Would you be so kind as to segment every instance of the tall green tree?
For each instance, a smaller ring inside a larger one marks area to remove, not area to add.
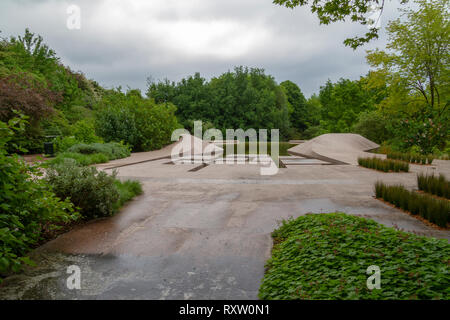
[[[418,10],[403,10],[402,19],[397,19],[389,23],[387,30],[389,41],[386,50],[368,51],[367,60],[375,70],[369,76],[371,83],[375,85],[385,82],[388,86],[388,97],[380,105],[380,111],[397,119],[396,130],[407,146],[417,145],[425,152],[430,152],[433,147],[438,146],[442,148],[448,138],[450,76],[449,71],[449,46],[450,42],[449,5],[448,0],[417,0]]]
[[[130,90],[126,93],[121,92],[121,90],[110,90],[103,98],[98,105],[96,114],[95,125],[96,133],[107,142],[115,141],[116,142],[122,141],[131,146],[134,151],[146,151],[158,149],[170,143],[172,133],[175,129],[179,128],[179,124],[175,115],[176,107],[170,103],[165,103],[155,104],[154,99],[142,97],[139,90]]]
[[[313,14],[316,14],[321,24],[327,25],[334,22],[343,21],[349,19],[353,22],[368,26],[370,27],[364,36],[358,36],[346,39],[344,44],[353,48],[354,49],[374,39],[378,39],[378,28],[375,27],[376,24],[374,20],[379,19],[379,16],[374,18],[370,14],[376,7],[381,16],[385,4],[385,0],[302,0],[273,0],[273,3],[292,9],[299,6],[309,6]],[[408,0],[400,0],[400,3],[404,4],[408,2]]]
[[[329,80],[321,89],[319,94],[319,98],[321,106],[321,126],[329,132],[350,132],[358,117],[361,112],[375,110],[375,96],[373,92],[367,90],[364,85],[364,78],[356,81],[352,81],[348,79],[340,79],[337,83],[333,83]]]
[[[306,99],[300,89],[296,84],[288,80],[280,83],[280,85],[286,95],[289,106],[288,105],[291,126],[303,132],[307,127],[307,103]]]
[[[223,131],[229,128],[235,129],[239,128],[246,129],[250,128],[279,129],[282,135],[287,136],[289,127],[288,101],[282,88],[277,84],[272,76],[266,75],[262,69],[241,67],[237,67],[233,70],[207,81],[197,73],[176,83],[165,81],[157,83],[150,83],[146,96],[153,98],[158,102],[174,103],[177,107],[177,115],[186,128],[190,129],[193,120],[201,120]]]
[[[405,19],[397,19],[389,23],[387,30],[389,41],[386,51],[381,50],[369,51],[367,58],[369,64],[385,74],[389,82],[400,81],[409,90],[415,92],[421,96],[426,104],[432,107],[441,107],[446,104],[450,85],[449,64],[450,60],[449,47],[450,41],[449,4],[448,0],[418,0],[419,10],[402,10]]]

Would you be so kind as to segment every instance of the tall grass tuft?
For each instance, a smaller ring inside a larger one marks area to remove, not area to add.
[[[426,175],[421,173],[417,177],[417,181],[419,190],[441,197],[445,198],[450,199],[450,191],[449,182],[442,173],[438,177],[434,175]]]
[[[409,170],[409,165],[407,162],[388,159],[383,159],[375,157],[371,157],[363,158],[358,158],[358,163],[360,166],[385,172],[393,171],[394,172],[401,172],[399,171],[408,172]]]
[[[430,164],[433,162],[434,158],[435,157],[431,154],[427,155],[420,155],[409,153],[407,153],[397,152],[392,151],[387,153],[387,159],[398,160],[413,163],[425,165],[426,164]]]
[[[409,212],[414,215],[418,215],[431,222],[441,227],[446,227],[450,220],[450,201],[443,199],[438,199],[428,194],[419,194],[416,192],[410,191],[399,185],[388,186],[379,181],[375,183],[375,192],[376,198],[382,199],[387,202],[391,203],[397,207]]]
[[[116,202],[114,206],[115,210],[117,210],[122,207],[125,203],[129,201],[136,196],[142,194],[143,192],[142,186],[140,182],[139,181],[129,180],[123,181],[117,180],[114,182],[119,194],[119,198],[117,202]]]

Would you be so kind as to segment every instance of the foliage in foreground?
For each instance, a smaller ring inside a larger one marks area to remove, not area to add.
[[[417,177],[418,186],[419,190],[433,194],[437,196],[446,198],[450,200],[450,184],[443,174],[441,174],[437,177],[433,175],[427,175],[420,173]]]
[[[397,207],[409,212],[414,215],[419,215],[425,219],[441,227],[446,227],[450,220],[450,201],[443,199],[438,199],[428,194],[420,194],[416,192],[407,190],[402,185],[388,186],[380,182],[375,183],[375,191],[376,197],[393,204]]]
[[[298,6],[309,6],[312,14],[316,14],[321,24],[329,24],[333,22],[348,20],[367,26],[374,23],[373,16],[369,16],[368,13],[375,7],[384,6],[384,2],[381,3],[377,0],[369,0],[358,2],[351,2],[344,0],[336,0],[332,2],[322,1],[290,0],[273,0],[273,3],[293,9]],[[378,39],[378,33],[379,29],[373,26],[363,35],[345,39],[343,43],[347,46],[355,49],[374,39]]]
[[[409,171],[409,164],[405,162],[401,161],[397,161],[388,159],[383,159],[375,157],[370,157],[364,158],[360,157],[358,160],[358,165],[368,168],[386,172],[392,171],[394,172],[398,172],[402,171],[407,172]]]
[[[449,269],[450,246],[447,241],[424,237],[388,228],[371,220],[339,213],[328,214],[308,214],[293,220],[283,221],[282,225],[272,233],[274,244],[272,256],[266,263],[267,270],[259,290],[259,299],[281,299],[285,300],[296,299],[450,299],[450,281],[448,275]],[[381,271],[381,289],[368,290],[366,283],[368,276],[365,271],[372,265],[378,266]]]
[[[84,219],[88,219],[113,215],[122,204],[137,194],[139,194],[143,191],[137,186],[138,182],[127,182],[123,183],[117,182],[116,173],[109,175],[103,171],[99,171],[94,167],[81,167],[73,160],[69,159],[65,159],[63,163],[51,166],[48,170],[45,180],[49,183],[56,194],[63,199],[70,199],[73,204],[78,207]]]
[[[23,130],[25,123],[23,119],[14,118],[7,123],[0,122],[0,242],[0,275],[11,271],[16,272],[20,270],[23,264],[31,264],[30,260],[24,256],[40,239],[44,228],[51,228],[56,222],[68,222],[79,218],[68,198],[62,202],[51,190],[45,180],[39,178],[42,174],[38,166],[29,166],[16,155],[7,155],[5,150],[8,143],[13,139],[15,132]]]

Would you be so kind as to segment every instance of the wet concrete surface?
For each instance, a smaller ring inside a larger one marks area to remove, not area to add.
[[[298,165],[280,169],[275,176],[261,176],[257,165],[210,165],[198,171],[189,172],[196,164],[166,165],[167,160],[157,160],[118,168],[118,176],[123,179],[137,179],[143,182],[144,193],[129,203],[114,217],[93,221],[64,234],[34,251],[32,255],[38,263],[38,267],[27,269],[24,273],[8,278],[0,288],[0,298],[5,299],[255,299],[264,271],[265,261],[269,258],[272,245],[270,234],[281,220],[312,212],[316,213],[340,211],[370,218],[386,225],[422,235],[450,239],[449,232],[434,229],[412,217],[373,198],[373,183],[380,179],[388,183],[401,183],[412,189],[417,187],[415,178],[416,172],[427,170],[447,173],[448,167],[438,165],[433,167],[412,166],[412,173],[383,173],[351,165]],[[65,271],[70,264],[81,268],[81,290],[69,290],[65,284],[69,275]]]

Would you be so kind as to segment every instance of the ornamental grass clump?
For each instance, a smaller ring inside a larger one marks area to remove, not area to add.
[[[375,157],[371,157],[365,158],[360,157],[358,160],[359,165],[370,169],[374,169],[380,171],[387,172],[391,171],[394,172],[409,172],[409,164],[406,162],[395,160],[387,159],[383,159]]]
[[[0,246],[0,283],[2,278],[13,272],[18,272],[26,265],[35,264],[26,256],[34,246],[40,243],[48,230],[56,230],[61,224],[69,224],[79,219],[79,215],[71,202],[67,199],[63,200],[55,194],[50,185],[42,178],[43,174],[42,169],[39,164],[28,164],[16,154],[8,154],[7,149],[9,144],[13,142],[15,137],[23,134],[25,127],[28,123],[25,116],[19,115],[5,123],[0,120]]]
[[[427,155],[421,155],[413,153],[392,152],[388,152],[387,155],[387,159],[398,160],[413,163],[425,165],[426,164],[430,164],[433,162],[434,158],[435,157],[431,154]]]
[[[441,197],[445,198],[450,199],[450,191],[449,182],[442,173],[438,176],[432,175],[428,175],[421,173],[417,177],[417,181],[419,190]]]
[[[450,201],[444,199],[440,199],[428,194],[420,194],[416,192],[407,190],[403,186],[399,185],[388,186],[381,182],[376,182],[375,187],[375,193],[376,197],[392,204],[401,209],[409,212],[414,215],[418,215],[427,220],[441,227],[446,228],[448,223],[450,223]]]

